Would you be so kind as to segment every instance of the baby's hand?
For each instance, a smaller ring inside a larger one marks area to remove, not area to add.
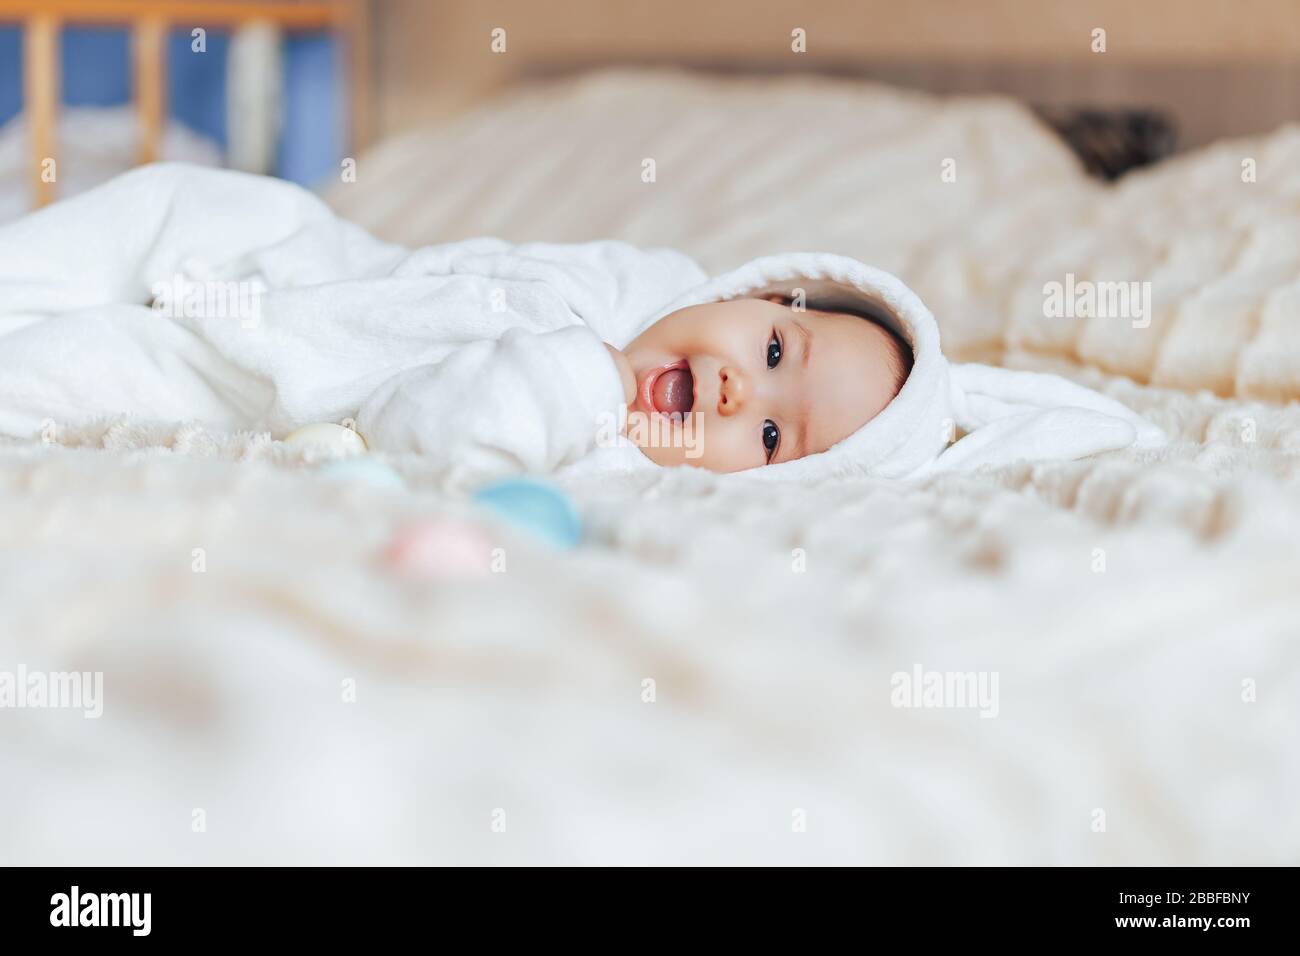
[[[625,405],[630,407],[634,404],[636,393],[636,378],[628,359],[621,351],[608,343],[604,343],[612,358],[618,371],[623,387]]]

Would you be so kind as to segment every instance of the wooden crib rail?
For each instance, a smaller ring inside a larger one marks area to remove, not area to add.
[[[53,201],[56,191],[57,122],[60,92],[59,34],[63,26],[71,24],[117,25],[129,27],[132,33],[133,95],[140,128],[139,161],[149,162],[159,158],[166,116],[166,38],[170,28],[235,28],[254,22],[271,23],[287,31],[334,30],[344,43],[349,81],[352,149],[361,149],[368,137],[369,26],[366,0],[0,0],[0,23],[17,22],[23,26],[23,92],[29,139],[32,185],[37,206]]]

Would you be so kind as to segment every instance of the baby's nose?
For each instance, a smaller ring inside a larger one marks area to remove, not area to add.
[[[720,371],[720,393],[717,408],[719,414],[726,416],[735,414],[741,410],[746,399],[747,391],[747,383],[742,373],[735,369],[728,367],[723,367]]]

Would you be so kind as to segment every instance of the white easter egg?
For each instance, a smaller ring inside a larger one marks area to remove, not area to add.
[[[297,445],[314,445],[323,447],[340,454],[362,454],[368,449],[362,436],[356,431],[334,423],[314,423],[300,428],[292,432],[283,439],[286,444]]]

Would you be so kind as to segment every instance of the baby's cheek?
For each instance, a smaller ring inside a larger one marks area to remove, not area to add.
[[[629,416],[626,435],[651,460],[664,467],[686,465],[720,473],[738,471],[760,466],[765,463],[761,442],[761,431],[738,419],[713,416],[698,412],[690,413],[682,423],[673,424],[657,415],[648,415],[634,411]]]
[[[763,457],[759,452],[761,448],[760,435],[745,427],[743,422],[734,418],[700,415],[692,436],[689,428],[685,430],[687,440],[693,438],[693,448],[688,446],[686,463],[717,472],[733,472],[755,467],[764,463]]]
[[[661,415],[645,413],[633,408],[628,414],[625,434],[628,440],[639,447],[650,460],[661,466],[668,467],[697,463],[686,458],[687,453],[696,454],[693,450],[695,443],[690,435],[690,430],[674,424]]]

